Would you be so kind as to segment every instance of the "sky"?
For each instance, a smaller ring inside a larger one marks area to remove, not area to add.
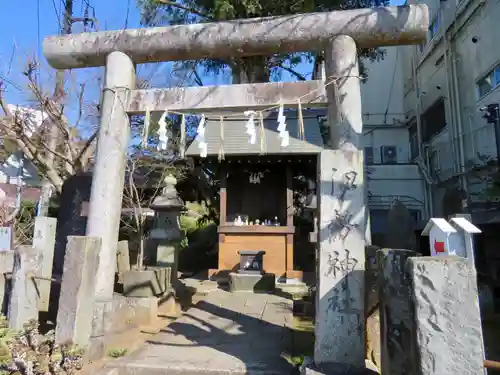
[[[21,74],[26,64],[27,57],[35,56],[43,68],[40,80],[42,87],[46,84],[47,90],[52,89],[54,70],[46,66],[42,51],[41,43],[44,37],[57,34],[60,27],[59,15],[62,11],[63,0],[27,0],[23,2],[22,13],[17,0],[1,0],[0,11],[0,77],[7,79],[6,94],[7,101],[12,104],[24,105],[30,101],[22,87],[26,82]],[[140,27],[140,15],[136,6],[136,0],[75,0],[74,11],[74,17],[83,17],[83,3],[87,2],[94,7],[100,30],[109,29],[121,29],[125,27],[133,28]],[[80,82],[96,82],[102,72],[98,69],[72,71],[66,81],[67,89],[74,92],[78,91]],[[165,67],[161,68],[144,67],[141,72],[148,77],[152,77],[150,72],[154,72],[153,79],[161,85],[162,79],[169,73]],[[205,84],[220,84],[229,82],[211,77],[204,77]],[[83,25],[76,23],[73,27],[73,33],[83,32]],[[298,69],[303,73],[310,73],[311,66],[303,66]],[[87,89],[87,95],[93,96],[100,95],[95,90]],[[290,76],[285,74],[282,80],[293,80]],[[396,6],[404,1],[397,0],[392,2]],[[87,85],[87,87],[98,87],[98,85]]]

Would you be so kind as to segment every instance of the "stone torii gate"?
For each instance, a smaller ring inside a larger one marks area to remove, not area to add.
[[[364,368],[364,294],[365,196],[363,159],[362,118],[357,48],[417,44],[425,40],[429,24],[428,8],[424,5],[350,10],[154,28],[87,33],[45,38],[43,45],[44,54],[51,66],[58,69],[69,69],[102,66],[106,68],[96,163],[93,178],[87,230],[87,235],[103,238],[96,287],[96,303],[108,301],[112,298],[119,224],[124,182],[125,155],[130,135],[128,115],[147,111],[198,111],[263,109],[278,103],[288,106],[296,106],[299,97],[305,106],[327,105],[332,150],[323,150],[319,159],[319,203],[320,215],[318,237],[320,259],[316,327],[315,363],[337,363]],[[321,81],[231,85],[225,86],[135,90],[135,64],[151,62],[244,56],[323,50],[325,54],[327,81],[335,79],[335,84],[328,85]]]

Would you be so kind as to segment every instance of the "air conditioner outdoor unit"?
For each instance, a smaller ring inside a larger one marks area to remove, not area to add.
[[[382,146],[381,149],[381,158],[382,164],[396,164],[397,162],[397,147],[395,146]]]

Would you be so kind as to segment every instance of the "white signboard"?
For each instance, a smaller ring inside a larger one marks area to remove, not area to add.
[[[12,228],[10,227],[0,227],[0,250],[12,250]]]

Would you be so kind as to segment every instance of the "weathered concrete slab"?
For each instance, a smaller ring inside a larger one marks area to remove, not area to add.
[[[413,334],[413,361],[415,368],[414,372],[409,371],[404,374],[412,373],[430,375],[454,374],[467,375],[475,375],[484,374],[483,363],[484,359],[483,340],[478,298],[476,274],[474,267],[466,258],[456,257],[417,257],[408,259],[407,266],[412,282],[412,289],[413,315],[415,327]],[[411,368],[412,364],[408,363],[407,369]]]
[[[278,52],[285,53],[321,50],[328,41],[341,34],[352,36],[360,47],[371,47],[395,45],[417,44],[426,39],[429,23],[429,16],[427,6],[421,4],[409,6],[366,8],[342,11],[290,15],[286,16],[233,20],[223,22],[180,25],[142,29],[136,29],[75,34],[68,36],[54,36],[44,39],[43,46],[44,55],[52,67],[59,69],[68,69],[98,66],[103,66],[107,55],[114,51],[119,51],[129,54],[135,64],[163,61],[192,60],[207,58],[222,58],[255,55],[271,55]]]
[[[234,294],[220,290],[209,294],[194,307],[185,312],[183,316],[156,335],[140,350],[115,362],[114,366],[120,367],[120,374],[145,374],[149,375],[166,374],[271,374],[289,374],[293,368],[280,354],[288,347],[290,337],[287,333],[286,319],[285,315],[291,315],[291,301],[272,295],[264,294]],[[280,322],[275,324],[258,317],[266,315],[266,309]],[[281,315],[281,320],[275,317]]]
[[[60,344],[63,343],[70,343],[83,347],[88,346],[92,328],[92,319],[95,285],[96,275],[98,267],[99,255],[101,248],[101,240],[98,238],[78,236],[69,236],[67,243],[59,306],[57,317],[56,334],[56,342]]]

